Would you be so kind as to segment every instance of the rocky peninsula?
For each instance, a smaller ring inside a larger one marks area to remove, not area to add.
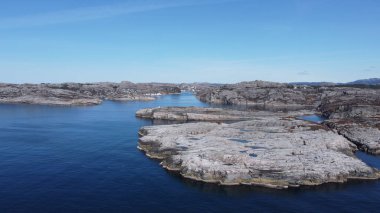
[[[99,104],[104,100],[126,101],[135,100],[154,100],[156,96],[160,95],[177,93],[181,92],[180,88],[176,85],[172,84],[154,83],[143,83],[137,84],[129,82],[122,82],[120,83],[86,83],[88,84],[76,83],[48,84],[0,84],[0,103],[13,103],[36,104],[59,105],[69,106],[72,105],[94,105]]]

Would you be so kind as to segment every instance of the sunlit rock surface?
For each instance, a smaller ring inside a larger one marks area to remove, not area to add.
[[[161,164],[164,168],[177,171],[184,177],[205,182],[213,182],[227,185],[244,184],[278,188],[286,188],[290,186],[311,185],[317,185],[329,182],[344,182],[350,179],[375,179],[379,177],[379,173],[358,159],[352,153],[357,147],[343,137],[318,124],[289,118],[271,117],[261,117],[253,120],[227,124],[210,123],[206,122],[144,127],[139,130],[140,137],[139,146],[149,157],[163,160]]]

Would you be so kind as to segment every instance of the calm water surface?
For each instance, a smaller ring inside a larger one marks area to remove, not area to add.
[[[304,116],[298,117],[298,119],[299,119],[312,122],[321,124],[322,122],[326,120],[327,119],[320,115],[306,115]]]
[[[186,180],[161,168],[157,161],[149,159],[136,148],[138,139],[137,132],[141,126],[153,124],[148,120],[135,119],[134,113],[140,108],[162,106],[207,106],[188,94],[164,96],[153,102],[106,102],[102,105],[90,107],[60,107],[17,105],[0,105],[0,212],[235,212],[239,211],[246,212],[262,211],[273,212],[298,212],[302,211],[313,212],[349,212],[380,211],[380,181],[354,181],[347,184],[329,184],[317,187],[283,190],[273,190],[255,187],[223,187]],[[364,155],[367,161],[379,167],[379,158]]]

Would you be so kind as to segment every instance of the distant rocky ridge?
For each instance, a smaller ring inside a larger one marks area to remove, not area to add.
[[[344,83],[325,82],[293,82],[289,84],[294,85],[299,85],[316,86],[340,86],[361,85],[372,85],[377,86],[375,85],[380,85],[380,78],[370,78],[368,79],[362,79],[350,82]]]
[[[176,85],[172,84],[156,83],[144,83],[136,84],[129,82],[123,82],[119,83],[73,83],[51,84],[0,84],[0,103],[15,103],[38,104],[61,105],[90,105],[99,104],[104,100],[126,101],[133,100],[153,100],[157,95],[172,94],[181,92],[180,88]]]
[[[265,108],[286,107],[296,109],[307,107],[312,108],[319,105],[321,98],[322,90],[330,90],[334,91],[338,85],[333,83],[303,83],[285,84],[261,81],[245,82],[234,84],[192,83],[173,84],[155,83],[144,83],[136,84],[127,81],[120,83],[73,83],[51,84],[14,84],[0,83],[0,103],[17,103],[40,104],[65,105],[89,105],[98,104],[107,99],[112,100],[124,101],[133,100],[153,100],[156,95],[178,93],[182,91],[188,91],[196,93],[199,98],[203,101],[211,103],[235,105],[248,105],[261,106]],[[369,79],[367,80],[361,80],[346,84],[348,86],[357,86],[356,83],[378,84],[379,79]],[[340,88],[343,85],[339,84]]]
[[[380,78],[372,78],[368,79],[364,79],[358,80],[352,82],[346,83],[349,84],[354,84],[361,85],[359,84],[370,85],[380,85]]]
[[[327,118],[369,117],[379,115],[380,113],[380,89],[345,87],[320,87],[300,86],[288,84],[259,81],[245,82],[234,84],[228,84],[217,87],[210,88],[206,88],[197,92],[196,95],[200,100],[208,103],[230,105],[253,106],[260,105],[268,108],[281,107],[290,110],[294,109],[298,110],[304,108],[310,108],[321,112]]]
[[[267,107],[265,108],[285,107],[297,109],[308,107],[315,108],[318,106],[321,99],[321,89],[312,87],[302,87],[294,86],[289,84],[259,81],[254,81],[252,82],[243,82],[235,84],[228,84],[218,87],[205,89],[198,92],[197,93],[198,98],[202,101],[215,104],[236,105],[258,106]]]

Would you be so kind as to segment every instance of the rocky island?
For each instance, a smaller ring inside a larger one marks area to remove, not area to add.
[[[129,82],[122,82],[120,83],[86,83],[88,84],[76,83],[48,84],[0,84],[0,103],[15,103],[36,104],[59,105],[94,105],[99,104],[104,100],[126,101],[135,100],[154,100],[156,96],[167,94],[180,93],[180,88],[174,84],[152,83],[141,83],[137,84]]]
[[[194,123],[144,127],[139,132],[140,136],[139,149],[145,151],[149,157],[162,160],[161,165],[167,169],[177,171],[184,177],[200,181],[218,183],[225,185],[236,185],[240,184],[257,185],[274,188],[281,188],[296,187],[302,185],[317,185],[329,182],[344,182],[350,179],[376,179],[380,177],[380,173],[356,158],[353,154],[357,147],[343,137],[320,125],[300,120],[272,116],[274,117],[259,117],[246,121],[229,124],[207,123]]]
[[[340,87],[319,87],[255,81],[216,87],[204,87],[196,92],[199,99],[214,104],[254,106],[261,106],[260,110],[248,107],[243,110],[219,108],[176,107],[142,109],[135,113],[137,117],[162,120],[190,121],[195,123],[142,127],[139,132],[140,138],[138,148],[144,151],[149,157],[160,159],[163,167],[180,173],[183,177],[206,182],[218,183],[224,185],[256,185],[274,188],[284,188],[308,185],[317,185],[330,182],[344,182],[351,179],[380,179],[380,172],[355,157],[354,152],[359,149],[372,154],[379,154],[380,136],[379,107],[380,90],[364,88]],[[319,124],[302,120],[300,116],[315,113],[325,117],[326,121]]]

